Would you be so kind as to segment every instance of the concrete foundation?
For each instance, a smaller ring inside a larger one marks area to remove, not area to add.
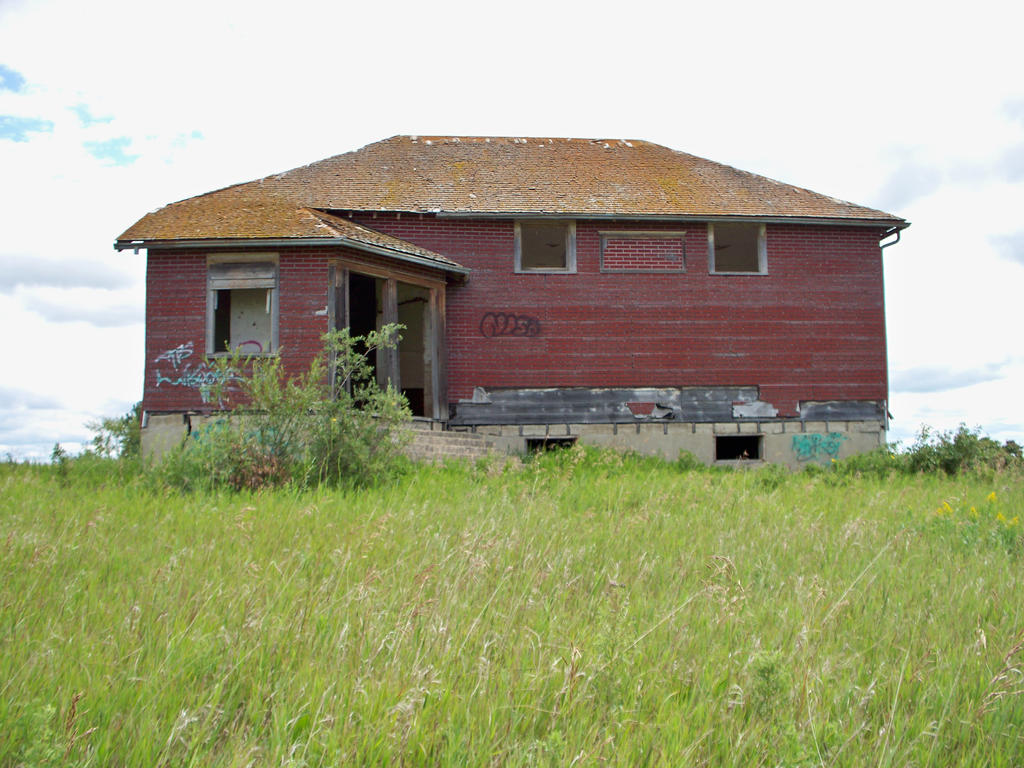
[[[631,451],[675,460],[683,450],[705,463],[725,465],[779,463],[795,470],[809,463],[825,464],[886,445],[884,425],[877,421],[852,421],[804,422],[797,420],[772,420],[722,423],[681,422],[613,424],[491,425],[460,429],[484,434],[495,450],[511,453],[524,452],[539,440],[574,438],[578,443]],[[725,449],[718,440],[738,436],[754,439],[745,443],[756,447],[757,454],[749,458],[720,460],[718,451]]]
[[[569,438],[579,443],[660,456],[673,461],[684,450],[706,464],[745,465],[776,463],[797,469],[810,463],[825,464],[886,445],[884,425],[877,421],[809,421],[772,419],[716,423],[688,422],[640,422],[632,424],[559,424],[495,425],[454,428],[453,432],[475,433],[485,438],[491,450],[502,453],[522,453],[546,439],[564,441]],[[158,458],[211,417],[179,413],[150,415],[142,432],[142,453],[145,458]],[[742,439],[747,457],[722,459],[721,455],[728,450],[728,440]],[[418,431],[443,431],[442,423],[419,420]]]
[[[158,459],[168,451],[179,445],[189,432],[190,428],[190,416],[185,413],[175,413],[171,414],[148,414],[141,430],[141,453],[144,460]]]

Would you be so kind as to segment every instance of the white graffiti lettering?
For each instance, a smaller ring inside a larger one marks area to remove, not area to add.
[[[178,369],[182,361],[192,356],[194,349],[194,345],[192,341],[186,343],[165,351],[155,359],[155,363],[164,360],[168,360],[176,371]]]

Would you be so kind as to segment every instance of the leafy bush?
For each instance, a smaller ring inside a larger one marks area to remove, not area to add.
[[[954,475],[964,471],[987,469],[1003,469],[1009,464],[1020,465],[1020,460],[1011,449],[1017,444],[1003,446],[987,436],[982,436],[979,429],[970,430],[962,422],[956,431],[934,431],[926,425],[922,427],[914,444],[907,453],[906,462],[909,472],[944,472],[948,475]]]
[[[103,418],[97,421],[87,422],[85,426],[94,433],[89,451],[103,458],[134,458],[139,456],[141,451],[141,402],[136,402],[124,416]]]
[[[831,465],[837,475],[865,475],[886,476],[897,472],[911,474],[925,473],[929,474],[942,473],[953,476],[964,472],[981,472],[1024,468],[1020,446],[1010,440],[1004,445],[982,434],[979,429],[969,429],[962,423],[956,431],[937,431],[926,425],[921,427],[913,445],[903,451],[895,444],[850,457]]]
[[[367,356],[373,351],[396,347],[401,326],[389,325],[363,336],[351,336],[347,328],[323,335],[324,348],[304,374],[288,377],[279,358],[249,360],[236,356],[216,361],[218,383],[208,388],[207,397],[231,412],[212,418],[193,432],[180,448],[167,456],[158,470],[170,485],[187,488],[230,487],[236,489],[254,489],[291,483],[302,485],[372,482],[397,468],[406,433],[399,428],[411,417],[405,398],[392,387],[379,388]]]

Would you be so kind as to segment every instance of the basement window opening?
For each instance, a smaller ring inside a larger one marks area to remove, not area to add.
[[[761,460],[763,456],[763,435],[720,435],[715,437],[715,461]]]
[[[526,438],[526,447],[528,452],[537,453],[569,448],[576,444],[578,438],[574,437],[544,437],[540,438]]]
[[[718,222],[708,225],[709,261],[709,271],[714,274],[766,274],[766,229],[764,224],[740,222]]]
[[[515,226],[515,272],[562,272],[571,273],[576,271],[575,221],[536,220],[534,221],[516,221]]]

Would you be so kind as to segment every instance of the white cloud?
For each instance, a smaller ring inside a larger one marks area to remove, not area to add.
[[[67,288],[79,287],[112,289],[137,287],[131,271],[124,269],[123,265],[115,268],[105,261],[90,259],[73,260],[65,258],[60,260],[32,255],[0,253],[5,269],[0,275],[0,293],[11,293],[15,288],[41,286]]]
[[[951,369],[944,366],[922,366],[895,372],[890,378],[890,391],[895,394],[945,392],[995,380],[1003,377],[1004,365],[988,363],[977,368],[962,370]]]
[[[1008,234],[999,234],[990,236],[990,241],[1000,254],[1003,257],[1024,265],[1024,229]]]
[[[142,324],[144,320],[144,307],[140,304],[120,304],[65,296],[58,299],[50,299],[37,296],[27,296],[22,299],[25,308],[39,315],[49,323],[83,323],[101,328],[109,328]]]

